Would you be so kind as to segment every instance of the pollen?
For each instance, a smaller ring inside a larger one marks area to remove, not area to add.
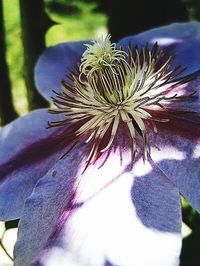
[[[129,137],[133,161],[138,147],[138,143],[142,143],[143,155],[144,161],[148,158],[149,150],[148,140],[147,136],[148,128],[152,128],[153,132],[157,134],[157,123],[166,123],[170,121],[167,118],[163,119],[156,117],[152,111],[167,112],[174,103],[183,101],[188,97],[193,97],[193,95],[181,96],[175,92],[177,87],[188,82],[195,77],[189,76],[179,77],[184,70],[181,66],[172,67],[174,56],[168,56],[155,44],[150,48],[148,44],[140,49],[136,47],[126,46],[126,51],[117,49],[115,44],[111,44],[109,35],[104,39],[100,39],[88,45],[81,59],[80,66],[77,70],[70,73],[67,80],[62,80],[62,93],[55,93],[53,100],[57,109],[49,111],[54,114],[63,114],[65,118],[61,121],[49,122],[50,127],[67,125],[71,126],[71,131],[74,135],[74,143],[81,141],[85,141],[86,145],[90,145],[90,149],[87,158],[87,165],[94,162],[105,152],[111,150],[120,126]]]

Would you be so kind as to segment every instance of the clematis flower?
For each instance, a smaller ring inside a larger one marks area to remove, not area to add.
[[[178,265],[181,246],[181,212],[180,193],[184,196],[196,210],[200,211],[200,109],[199,104],[200,70],[200,23],[173,24],[122,39],[116,44],[112,44],[109,37],[91,42],[84,41],[80,42],[64,43],[48,48],[41,56],[35,68],[35,80],[39,91],[47,99],[53,102],[55,107],[50,110],[42,109],[34,111],[4,127],[0,132],[0,220],[20,219],[18,238],[15,248],[15,266],[40,265],[48,266],[81,265],[93,266],[106,265],[152,265],[167,266]]]

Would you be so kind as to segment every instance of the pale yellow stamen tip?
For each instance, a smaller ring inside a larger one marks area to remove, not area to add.
[[[110,34],[105,37],[101,36],[94,41],[90,44],[86,44],[86,49],[82,56],[81,61],[82,62],[80,66],[80,73],[89,76],[96,71],[101,70],[107,67],[112,69],[115,65],[115,64],[120,62],[122,60],[126,61],[125,60],[126,56],[125,52],[121,50],[116,48],[116,44],[115,43],[111,43],[110,38]]]

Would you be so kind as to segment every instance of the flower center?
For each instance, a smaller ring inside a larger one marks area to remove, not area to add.
[[[153,116],[152,110],[157,110],[164,113],[174,103],[184,99],[185,97],[180,96],[173,90],[192,79],[190,75],[183,78],[176,78],[185,70],[179,66],[174,68],[171,65],[174,58],[172,56],[167,57],[163,50],[159,50],[157,43],[151,48],[147,45],[141,49],[129,47],[126,48],[127,53],[123,50],[116,48],[116,44],[110,43],[110,35],[104,39],[100,39],[88,45],[86,50],[83,54],[80,66],[77,72],[71,72],[68,78],[73,82],[62,81],[63,91],[54,98],[54,103],[58,109],[51,113],[62,113],[67,117],[62,121],[50,122],[50,126],[58,126],[66,124],[75,125],[74,135],[76,139],[81,140],[85,139],[86,143],[91,143],[91,148],[88,157],[88,164],[95,161],[102,153],[112,148],[113,143],[120,125],[128,132],[131,140],[131,150],[134,157],[137,147],[137,138],[142,140],[144,149],[143,156],[146,160],[148,153],[147,128],[150,123],[153,131],[157,132],[156,122],[168,122],[170,119],[162,119]]]

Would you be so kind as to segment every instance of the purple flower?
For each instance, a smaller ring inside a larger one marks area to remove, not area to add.
[[[154,265],[165,266],[178,265],[181,246],[181,211],[180,194],[184,195],[195,209],[200,210],[200,109],[199,105],[200,67],[200,23],[193,22],[166,26],[123,39],[116,45],[110,43],[109,37],[92,42],[76,42],[59,44],[46,50],[37,63],[35,71],[35,80],[39,91],[57,107],[50,110],[42,109],[34,111],[3,128],[0,132],[0,220],[20,219],[18,239],[15,248],[15,266],[42,265],[48,266],[65,265],[82,266],[117,265]]]

